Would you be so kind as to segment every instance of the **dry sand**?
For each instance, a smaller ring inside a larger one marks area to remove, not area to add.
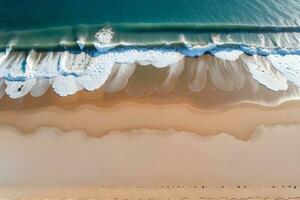
[[[152,130],[133,130],[124,132],[114,131],[104,137],[98,138],[88,136],[82,131],[63,132],[54,128],[41,128],[31,135],[25,135],[11,126],[0,126],[0,133],[0,198],[33,198],[37,199],[52,198],[70,198],[81,199],[90,198],[113,199],[179,199],[220,198],[227,199],[238,198],[285,199],[299,197],[300,156],[299,133],[300,126],[261,126],[257,131],[248,141],[240,141],[226,134],[219,135],[207,138],[188,132],[177,132],[173,130],[164,131]]]

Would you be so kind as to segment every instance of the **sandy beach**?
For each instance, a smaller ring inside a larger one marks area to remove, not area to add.
[[[275,107],[269,107],[247,102],[240,103],[216,108],[212,110],[202,109],[193,106],[188,99],[177,97],[171,97],[163,99],[156,103],[160,99],[150,98],[152,97],[139,99],[133,98],[128,98],[112,101],[108,100],[103,102],[99,101],[99,96],[103,97],[103,93],[96,93],[95,96],[84,96],[85,100],[72,100],[80,97],[80,95],[68,97],[60,102],[55,97],[51,104],[44,106],[34,105],[34,101],[28,100],[29,104],[24,103],[19,108],[1,111],[0,120],[0,124],[13,126],[27,133],[31,133],[41,126],[54,127],[64,131],[81,130],[92,136],[102,136],[113,130],[119,130],[124,131],[134,129],[146,128],[150,129],[165,130],[172,128],[179,131],[190,131],[203,136],[209,136],[219,134],[225,132],[241,140],[248,140],[255,131],[257,126],[264,125],[286,125],[291,124],[295,125],[300,123],[299,115],[300,109],[300,102],[296,101],[291,101]],[[45,101],[38,100],[38,102],[45,103]],[[48,98],[45,95],[44,99]]]
[[[292,87],[287,91],[273,92],[250,81],[243,90],[227,92],[217,89],[210,84],[199,93],[189,93],[182,86],[167,94],[159,94],[154,92],[141,96],[133,96],[128,94],[127,90],[130,84],[122,91],[114,93],[106,93],[101,90],[90,92],[81,91],[71,96],[59,97],[50,90],[43,96],[34,98],[28,95],[23,98],[13,100],[6,96],[1,100],[0,111],[0,151],[4,156],[0,158],[1,167],[0,174],[0,191],[8,197],[14,197],[14,191],[24,197],[34,195],[39,198],[77,196],[75,197],[100,196],[110,198],[150,198],[149,195],[168,199],[181,197],[196,198],[212,198],[217,194],[224,197],[248,198],[252,197],[293,198],[299,196],[299,149],[300,103],[298,99],[298,90]],[[134,90],[143,91],[149,86],[142,85]]]
[[[287,91],[273,92],[249,80],[243,90],[227,92],[218,89],[210,84],[199,93],[188,92],[180,86],[168,94],[159,94],[155,92],[140,96],[133,96],[128,92],[130,84],[122,91],[114,93],[106,93],[102,90],[91,92],[82,91],[67,97],[59,97],[50,90],[43,96],[35,98],[28,95],[22,98],[13,100],[6,96],[1,100],[0,111],[0,154],[0,164],[0,193],[7,198],[25,197],[32,198],[70,198],[75,196],[83,199],[87,197],[110,199],[148,199],[154,197],[162,199],[176,199],[215,198],[219,196],[226,198],[282,198],[289,199],[299,197],[299,149],[300,103],[298,99],[298,90],[291,86]],[[134,84],[139,86],[133,90],[143,92],[148,84]]]
[[[162,131],[151,129],[141,129],[126,131],[112,131],[104,137],[89,137],[82,131],[75,131],[65,132],[56,128],[42,127],[29,135],[25,135],[20,131],[10,126],[0,126],[0,149],[1,155],[0,187],[1,197],[12,198],[20,197],[27,198],[100,198],[106,198],[113,199],[117,198],[140,199],[158,198],[162,199],[179,198],[197,199],[201,198],[251,198],[255,197],[266,198],[292,198],[299,197],[299,137],[299,125],[290,125],[288,126],[261,126],[253,136],[247,141],[238,140],[227,134],[221,134],[210,137],[205,137],[189,132],[179,132],[172,129]]]
[[[165,0],[161,1],[149,0],[40,0],[3,0],[0,9],[0,200],[214,200],[300,200],[300,0],[271,1],[255,0]]]

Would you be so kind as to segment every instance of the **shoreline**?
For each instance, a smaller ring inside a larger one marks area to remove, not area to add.
[[[30,133],[42,126],[51,127],[55,127],[64,131],[81,130],[85,132],[90,136],[99,137],[105,135],[110,131],[124,131],[134,129],[147,129],[166,130],[171,128],[180,131],[187,131],[194,132],[202,136],[208,136],[215,135],[226,132],[238,139],[247,140],[254,134],[257,127],[261,125],[295,125],[300,124],[299,114],[300,112],[300,101],[291,102],[272,108],[267,108],[247,103],[241,103],[237,105],[232,105],[227,109],[223,109],[211,111],[198,109],[186,103],[179,103],[159,105],[142,102],[122,101],[107,107],[101,107],[91,104],[78,104],[75,108],[65,110],[64,108],[52,105],[41,108],[18,110],[1,111],[0,124],[13,126],[26,133]]]

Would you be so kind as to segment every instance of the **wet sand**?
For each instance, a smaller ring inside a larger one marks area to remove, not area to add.
[[[30,98],[10,102],[11,108],[0,111],[0,169],[0,197],[9,199],[22,198],[34,198],[38,199],[53,198],[60,199],[64,198],[141,199],[200,199],[230,199],[234,198],[261,199],[293,199],[300,197],[299,182],[299,159],[300,101],[290,101],[275,107],[259,105],[252,102],[242,102],[220,106],[215,106],[211,109],[203,109],[194,104],[189,97],[168,95],[163,99],[155,96],[139,98],[127,97],[120,95],[107,96],[99,91],[95,93],[81,94],[61,99],[53,95],[46,101],[35,101]]]
[[[225,132],[241,140],[248,140],[255,131],[257,126],[264,125],[286,125],[291,124],[296,125],[300,123],[300,90],[290,84],[287,91],[274,92],[259,84],[247,75],[243,88],[231,91],[225,91],[215,86],[209,77],[205,87],[200,92],[191,92],[188,88],[186,79],[188,78],[187,70],[180,76],[175,89],[165,95],[154,91],[157,86],[155,77],[164,72],[151,66],[139,68],[130,78],[126,87],[122,91],[111,93],[103,92],[104,88],[91,92],[80,91],[74,95],[61,98],[49,89],[43,96],[35,98],[28,95],[20,99],[11,99],[6,96],[0,100],[0,125],[11,125],[26,133],[31,133],[40,127],[55,127],[64,131],[81,130],[90,136],[98,137],[106,134],[113,129],[123,131],[144,128],[160,130],[166,130],[172,128],[179,131],[190,131],[203,136],[210,136]]]
[[[172,128],[179,131],[191,131],[203,136],[207,136],[219,134],[225,132],[239,139],[244,140],[249,139],[259,125],[275,125],[300,124],[300,101],[288,102],[279,106],[273,107],[267,107],[246,102],[232,105],[214,110],[207,110],[196,108],[187,102],[182,101],[173,103],[167,98],[167,102],[161,101],[160,104],[151,103],[142,100],[136,101],[123,100],[118,102],[109,103],[105,103],[101,106],[91,103],[84,103],[81,101],[68,104],[61,104],[57,103],[47,106],[34,108],[34,107],[11,110],[5,110],[1,111],[0,120],[0,124],[14,126],[27,133],[31,133],[38,128],[43,126],[50,127],[55,127],[65,131],[78,130],[82,130],[91,136],[102,136],[113,130],[119,130],[124,131],[134,129],[146,128],[150,129],[165,130]],[[181,98],[176,98],[177,101]]]

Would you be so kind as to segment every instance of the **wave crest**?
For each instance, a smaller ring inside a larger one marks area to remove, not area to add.
[[[30,93],[34,96],[41,96],[51,84],[55,92],[61,96],[71,95],[83,89],[92,91],[102,87],[109,92],[119,91],[125,87],[137,64],[146,67],[150,65],[156,68],[167,68],[164,78],[160,80],[161,86],[157,91],[164,92],[169,92],[175,87],[177,79],[186,67],[190,72],[190,89],[193,91],[199,91],[205,86],[206,72],[210,73],[212,82],[218,87],[226,91],[231,91],[234,89],[242,89],[244,82],[244,73],[247,72],[260,84],[271,90],[276,91],[287,90],[288,86],[288,82],[299,87],[300,73],[300,50],[269,49],[265,49],[243,46],[232,48],[220,45],[213,44],[205,47],[199,46],[191,46],[187,45],[183,47],[131,47],[113,48],[104,52],[98,51],[68,51],[46,52],[33,51],[27,52],[2,52],[0,55],[0,80],[5,80],[6,87],[5,92],[12,98],[18,98]],[[194,58],[193,64],[187,64],[184,58],[197,56],[199,59]],[[1,86],[5,82],[1,81]]]

